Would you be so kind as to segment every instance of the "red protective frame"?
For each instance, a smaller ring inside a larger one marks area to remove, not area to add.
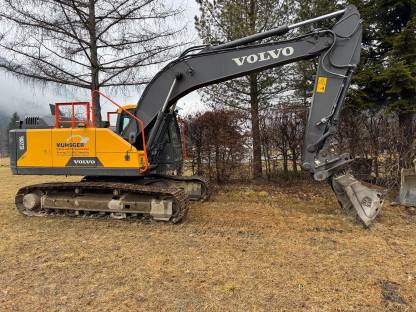
[[[86,106],[86,116],[85,125],[87,129],[91,126],[90,121],[90,103],[88,102],[67,102],[65,103],[55,103],[55,128],[59,128],[60,123],[71,123],[71,128],[75,128],[76,124],[81,122],[83,121],[76,121],[75,118],[75,106]],[[71,114],[71,119],[70,121],[66,120],[60,120],[59,109],[60,106],[70,106],[72,107]]]
[[[85,124],[86,128],[95,128],[95,122],[94,109],[93,105],[88,102],[67,102],[65,103],[55,103],[55,128],[59,128],[60,123],[71,123],[71,127],[75,128],[77,123],[79,123],[82,121],[75,121],[75,106],[86,106],[86,117]],[[140,126],[141,130],[142,140],[143,144],[144,160],[144,167],[139,169],[140,172],[143,173],[147,171],[149,167],[148,159],[147,154],[146,142],[144,128],[144,123],[138,118],[120,105],[104,94],[98,90],[91,91],[91,103],[93,103],[93,98],[96,93],[103,97],[122,110],[135,120],[137,121]],[[60,120],[59,111],[60,106],[72,106],[72,116],[71,120]],[[109,116],[112,114],[116,114],[119,112],[107,112],[107,119],[109,122]]]
[[[116,111],[114,112],[107,112],[107,120],[109,123],[110,128],[111,128],[110,121],[110,116],[112,115],[116,115],[119,113]]]
[[[144,168],[140,169],[139,169],[141,173],[143,173],[147,171],[149,167],[147,153],[146,142],[144,128],[144,124],[141,120],[117,103],[110,98],[109,97],[98,90],[95,90],[91,92],[91,103],[93,103],[93,99],[95,94],[98,94],[106,99],[114,105],[118,107],[118,108],[122,110],[139,123],[141,130],[142,140],[143,144],[144,158]],[[93,125],[95,125],[94,111],[92,106]]]

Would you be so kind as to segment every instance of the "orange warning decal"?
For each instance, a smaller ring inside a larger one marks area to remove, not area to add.
[[[325,93],[326,89],[327,82],[327,78],[325,77],[318,77],[318,79],[316,91],[318,93]]]

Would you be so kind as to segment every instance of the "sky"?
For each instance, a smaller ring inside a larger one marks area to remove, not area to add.
[[[84,101],[89,101],[89,92],[85,90],[69,88],[55,84],[44,84],[28,83],[20,80],[8,73],[0,70],[0,111],[4,114],[11,114],[17,111],[21,117],[32,115],[43,115],[49,113],[49,104],[59,102]],[[198,14],[198,6],[195,0],[166,0],[167,3],[171,3],[177,6],[179,4],[184,10],[183,16],[188,38],[197,45],[199,41],[197,33],[194,27],[194,16]],[[179,101],[177,107],[181,116],[203,110],[204,106],[197,92],[194,91],[183,98]],[[107,95],[121,105],[132,103],[136,104],[140,97],[142,91],[131,90],[126,94],[115,93]],[[115,110],[115,106],[102,100],[102,106],[103,116],[106,111],[111,111]]]

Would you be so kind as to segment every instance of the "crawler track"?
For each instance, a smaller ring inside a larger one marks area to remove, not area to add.
[[[82,182],[104,182],[113,183],[116,181],[123,183],[131,183],[138,185],[156,187],[159,189],[183,188],[187,196],[190,201],[204,201],[208,199],[210,195],[209,181],[203,177],[197,176],[179,176],[153,173],[142,177],[133,179],[129,177],[117,177],[95,176],[87,176],[83,178]]]
[[[150,185],[139,185],[131,183],[89,182],[82,182],[58,183],[49,183],[27,186],[18,190],[15,199],[17,209],[23,214],[29,216],[65,216],[102,219],[108,218],[151,221],[151,220],[164,221],[171,223],[178,223],[186,216],[188,209],[188,200],[183,188],[163,188]]]
[[[173,187],[183,187],[182,183],[189,184],[196,184],[200,186],[200,194],[197,195],[190,192],[187,193],[189,200],[194,201],[204,201],[209,199],[210,193],[210,189],[209,180],[203,177],[199,176],[177,176],[169,175],[155,174],[149,176],[150,178],[159,179],[165,182]],[[149,185],[153,185],[150,182]]]

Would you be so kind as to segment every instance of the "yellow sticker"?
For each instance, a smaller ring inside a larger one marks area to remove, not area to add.
[[[318,79],[316,91],[318,93],[325,93],[326,89],[327,82],[327,78],[325,77],[318,77]]]

